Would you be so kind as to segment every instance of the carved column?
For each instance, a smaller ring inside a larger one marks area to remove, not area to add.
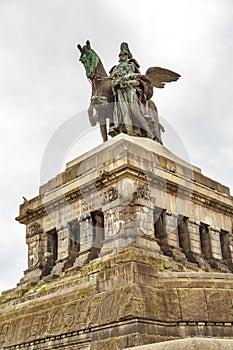
[[[166,211],[165,214],[165,236],[163,240],[163,245],[164,253],[167,255],[171,256],[177,261],[182,261],[186,260],[185,256],[182,252],[179,241],[178,228],[178,214],[170,211]]]
[[[32,222],[34,223],[30,223],[27,227],[26,234],[26,242],[28,246],[28,269],[24,272],[25,276],[21,279],[20,284],[31,282],[38,282],[42,277],[42,265],[43,263],[42,244],[41,245],[43,230],[41,226],[38,222]]]
[[[187,258],[190,262],[197,263],[199,267],[207,269],[210,268],[208,264],[203,258],[201,247],[200,232],[200,222],[190,218],[183,218],[180,222],[178,226],[178,228],[180,244]]]
[[[92,217],[90,213],[89,215],[84,217],[80,222],[80,250],[73,266],[82,266],[87,263],[94,258],[98,257],[98,254],[100,249],[96,247],[95,248],[94,235],[94,229],[95,225]]]
[[[154,251],[160,251],[160,248],[157,242],[158,240],[154,237],[153,218],[153,202],[150,197],[147,185],[139,185],[132,180],[124,179],[121,183],[122,192],[120,196],[116,191],[114,197],[105,196],[105,199],[102,208],[104,215],[105,221],[104,225],[105,229],[105,237],[104,244],[101,250],[101,254],[106,254],[115,249],[120,249],[129,246],[133,246]]]
[[[221,230],[219,228],[211,226],[209,226],[209,234],[211,250],[212,258],[218,260],[222,260],[222,256],[220,238],[220,234]]]
[[[159,239],[159,244],[161,248],[165,255],[171,256],[178,261],[182,261],[185,260],[185,256],[182,252],[179,244],[178,229],[178,214],[171,212],[161,208],[155,208],[154,213],[154,231],[155,237]]]
[[[91,215],[93,227],[92,226],[93,243],[93,247],[98,248],[100,248],[103,242],[104,238],[104,217],[102,211],[99,210],[99,211],[92,212]]]
[[[221,244],[220,237],[221,229],[217,228],[218,227],[209,226],[209,232],[211,251],[212,255],[212,259],[210,265],[215,268],[217,268],[222,271],[225,272],[229,272],[229,271],[228,267],[224,264],[223,260]]]
[[[222,255],[224,263],[229,267],[232,272],[233,269],[233,241],[232,236],[229,231],[221,230],[220,234],[220,238],[222,251]]]
[[[203,252],[207,260],[211,267],[216,268],[224,272],[228,272],[230,270],[223,263],[222,258],[223,260],[222,251],[220,237],[221,230],[219,228],[212,226],[202,225],[201,233],[202,245]]]
[[[199,232],[200,222],[196,220],[189,218],[188,217],[187,222],[188,234],[190,247],[190,251],[193,255],[194,256],[201,256],[202,252],[201,251],[201,247],[200,236]]]
[[[69,256],[69,245],[70,241],[69,236],[69,229],[68,225],[66,226],[61,226],[59,230],[57,231],[58,239],[58,245],[57,260],[55,265],[52,270],[51,274],[60,275],[61,275],[64,270],[64,265],[67,260]]]
[[[166,239],[167,242],[166,242],[168,246],[173,248],[178,249],[180,248],[179,244],[178,231],[178,227],[177,229],[178,224],[177,220],[178,218],[178,214],[170,211],[166,211],[165,221]]]
[[[86,216],[88,217],[83,218],[80,222],[80,252],[82,252],[86,251],[92,247],[93,243],[93,225],[91,215]]]

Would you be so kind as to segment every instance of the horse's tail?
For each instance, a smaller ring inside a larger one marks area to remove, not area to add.
[[[92,127],[96,126],[97,122],[97,119],[95,114],[94,113],[94,108],[92,104],[91,103],[88,109],[88,111],[89,121]]]

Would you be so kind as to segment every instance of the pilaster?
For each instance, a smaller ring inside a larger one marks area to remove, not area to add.
[[[129,246],[133,246],[152,251],[159,252],[161,251],[158,243],[158,239],[154,237],[153,216],[154,201],[150,196],[147,185],[138,185],[137,181],[133,182],[126,179],[121,182],[121,189],[128,188],[128,191],[123,191],[111,201],[106,202],[102,207],[104,218],[105,238],[101,252],[102,255],[111,252],[111,250],[124,248]]]
[[[178,214],[167,210],[162,210],[161,215],[157,218],[157,223],[155,223],[155,234],[160,240],[160,244],[161,248],[165,255],[171,256],[177,261],[185,261],[186,258],[180,246],[178,232]]]
[[[64,226],[61,226],[57,233],[58,237],[58,246],[57,259],[53,268],[51,272],[52,275],[61,275],[64,270],[64,266],[69,256],[69,240],[70,242],[69,235],[69,229],[68,225]]]

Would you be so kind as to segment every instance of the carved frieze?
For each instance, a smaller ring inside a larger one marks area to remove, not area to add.
[[[39,240],[35,240],[37,241],[33,242],[29,245],[28,262],[28,268],[30,269],[35,267],[39,262],[39,256],[40,246],[40,242]]]
[[[39,234],[43,232],[43,230],[41,226],[38,222],[33,222],[33,223],[29,225],[27,232],[27,236],[29,236],[29,237],[34,235]]]
[[[138,198],[149,199],[150,197],[150,193],[148,188],[148,184],[142,184],[144,185],[139,185],[136,190],[136,192],[134,192],[134,198]]]
[[[115,186],[111,186],[107,188],[106,191],[103,192],[103,204],[105,204],[113,201],[117,199],[118,197],[118,191],[116,187]]]
[[[120,221],[120,217],[119,208],[117,207],[109,210],[105,213],[104,218],[105,221],[104,224],[106,236],[106,238],[109,238],[114,236],[119,233],[122,226],[124,225],[125,221],[121,220]]]

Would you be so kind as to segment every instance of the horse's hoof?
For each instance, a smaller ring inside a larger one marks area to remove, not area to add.
[[[119,131],[113,127],[112,126],[109,130],[108,135],[111,135],[109,136],[113,137],[119,134]]]

